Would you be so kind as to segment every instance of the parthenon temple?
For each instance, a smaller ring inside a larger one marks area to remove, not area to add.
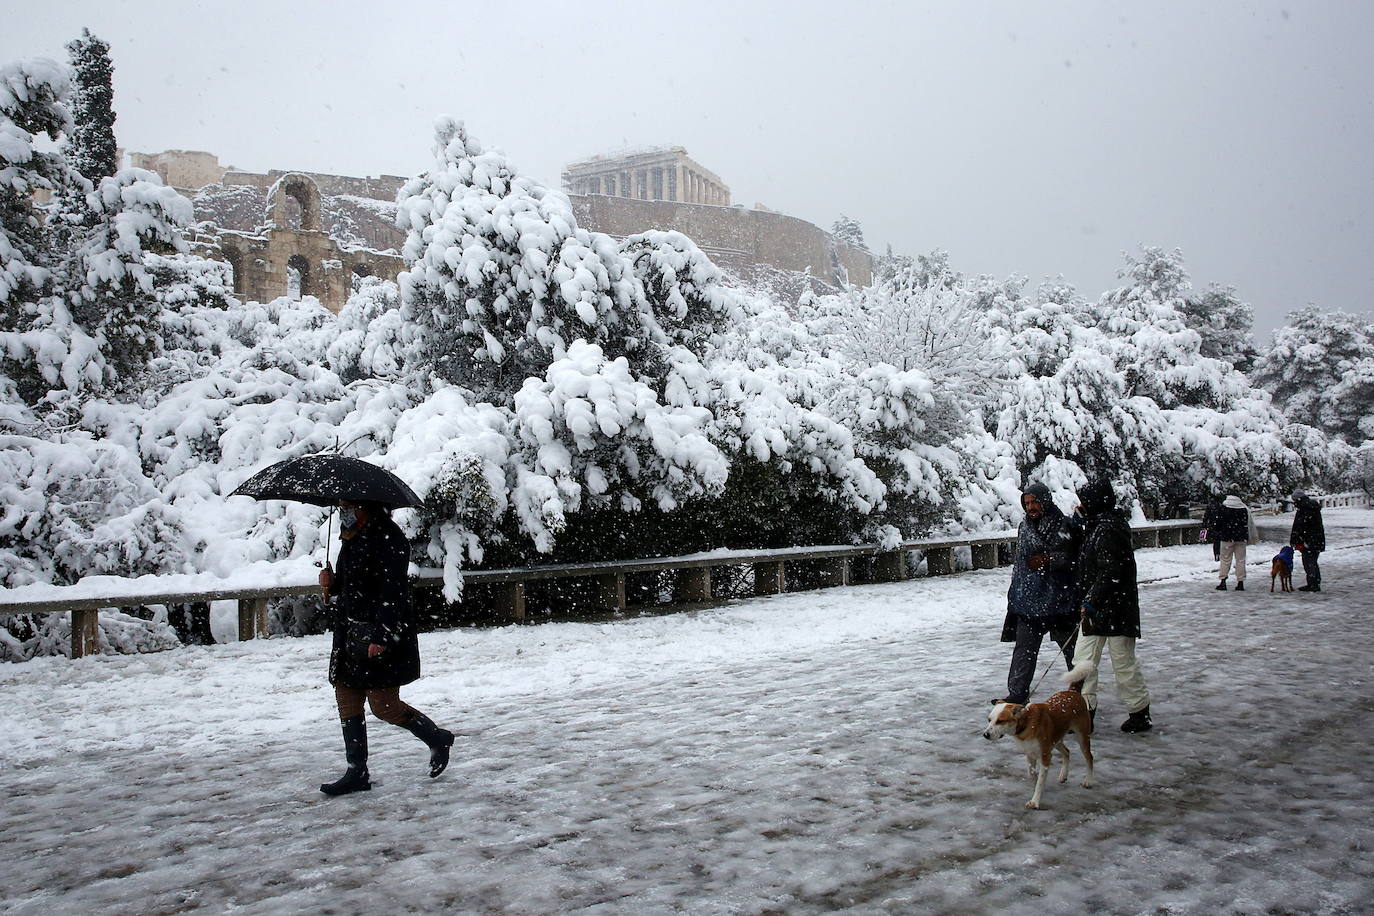
[[[601,195],[642,200],[670,201],[720,206],[731,206],[730,190],[720,178],[689,157],[684,147],[673,146],[597,156],[569,164],[562,175],[565,187],[573,195]]]

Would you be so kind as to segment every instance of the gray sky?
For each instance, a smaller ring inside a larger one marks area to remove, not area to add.
[[[208,9],[192,3],[0,0],[0,59],[40,55],[66,59],[63,45],[86,25],[113,46],[118,140],[130,150],[203,149],[245,170],[284,168],[354,175],[412,174],[428,166],[433,117],[453,113],[485,143],[505,150],[523,171],[556,187],[565,162],[623,146],[680,144],[730,185],[736,203],[761,203],[828,227],[841,212],[860,220],[871,248],[916,254],[943,247],[963,272],[1064,276],[1090,298],[1115,285],[1122,252],[1144,243],[1183,250],[1195,284],[1230,283],[1254,306],[1261,337],[1304,303],[1361,312],[1374,307],[1374,170],[1369,166],[1374,127],[1374,4],[1363,2],[1028,2],[928,3],[696,2],[670,5],[549,2],[276,3],[245,0]]]

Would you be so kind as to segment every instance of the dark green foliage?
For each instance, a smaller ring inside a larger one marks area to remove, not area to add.
[[[90,181],[97,184],[101,178],[113,176],[118,169],[118,151],[114,131],[115,113],[112,107],[112,64],[109,54],[109,44],[92,35],[88,29],[83,29],[82,36],[67,45],[73,72],[73,89],[70,100],[74,127],[68,139],[67,150],[68,163]]]

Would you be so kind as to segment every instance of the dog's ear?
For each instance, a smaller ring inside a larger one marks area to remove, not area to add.
[[[1017,721],[1025,715],[1027,711],[1027,707],[1019,705],[1010,707],[1012,708],[1010,709],[1013,721]]]

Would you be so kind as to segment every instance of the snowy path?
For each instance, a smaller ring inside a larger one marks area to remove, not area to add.
[[[324,638],[232,644],[138,657],[44,660],[1,668],[2,913],[224,912],[725,913],[1357,913],[1374,892],[1374,822],[1366,720],[1374,709],[1374,512],[1327,510],[1332,547],[1322,558],[1329,589],[1320,595],[1268,593],[1269,543],[1253,548],[1251,592],[1216,594],[1205,547],[1139,551],[1146,637],[1140,646],[1159,728],[1128,738],[1115,729],[1122,715],[1105,670],[1096,789],[1080,789],[1081,760],[1066,786],[1050,784],[1043,812],[1022,809],[1031,787],[1013,747],[979,737],[988,698],[1001,692],[1010,648],[997,643],[1008,571],[778,596],[690,614],[616,622],[447,632],[422,638],[427,675],[404,695],[440,721],[463,730],[451,770],[436,782],[422,778],[425,749],[406,733],[371,721],[373,792],[327,800],[314,785],[342,771],[340,744],[323,675]]]

